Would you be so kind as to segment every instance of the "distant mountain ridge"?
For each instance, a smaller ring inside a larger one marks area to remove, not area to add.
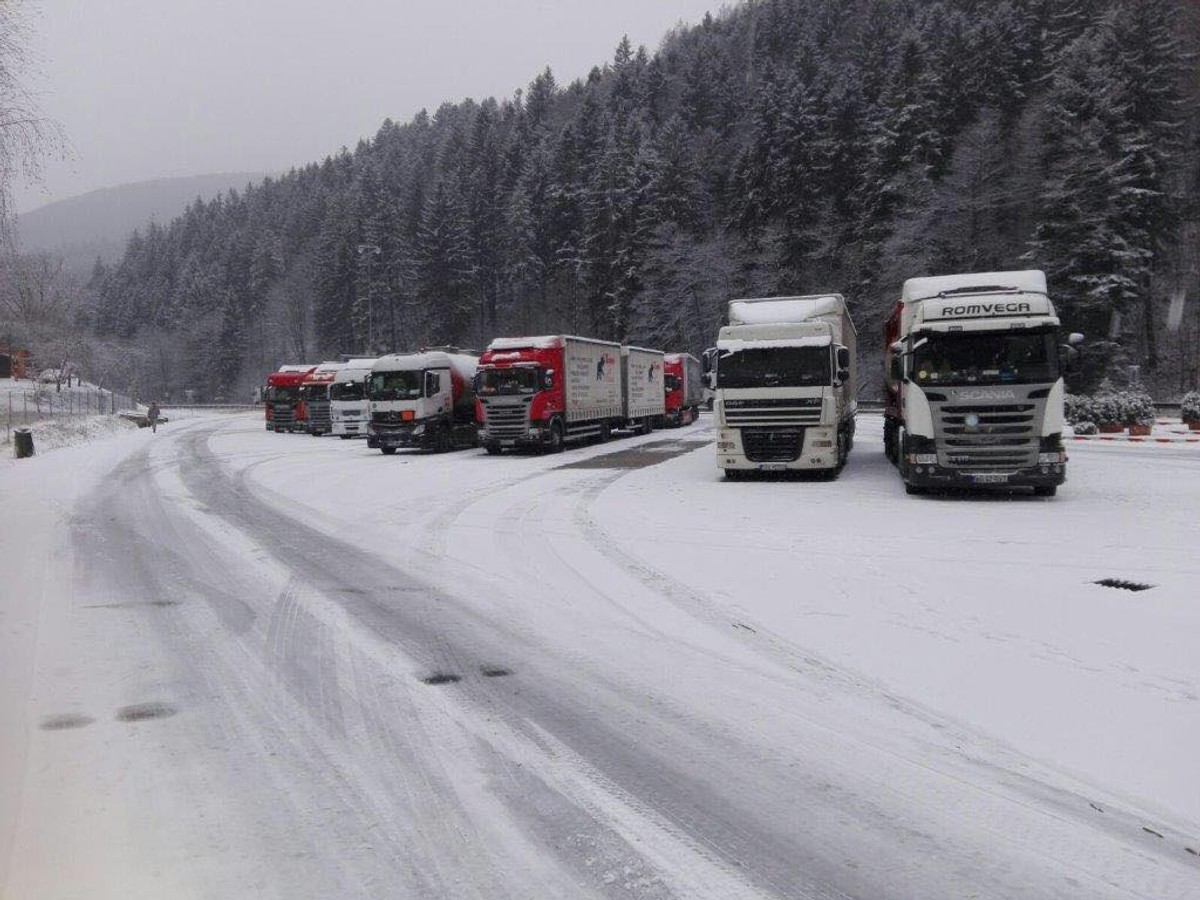
[[[267,173],[242,172],[156,179],[96,190],[74,197],[48,204],[17,216],[17,225],[23,250],[46,251],[62,255],[71,269],[80,270],[90,267],[97,257],[109,262],[120,257],[130,234],[153,220],[165,225],[180,216],[189,204],[198,197],[208,200],[230,189],[243,190],[247,184],[260,182]]]

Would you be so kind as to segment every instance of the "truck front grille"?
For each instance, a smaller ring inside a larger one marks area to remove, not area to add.
[[[292,405],[286,405],[276,404],[272,406],[271,415],[271,420],[272,426],[275,430],[286,429],[292,427],[294,423],[294,411]]]
[[[799,458],[803,449],[804,435],[804,428],[744,428],[741,432],[742,444],[746,458],[753,462],[792,462]]]
[[[488,439],[513,439],[521,437],[527,433],[529,427],[528,422],[529,406],[523,403],[504,405],[488,404],[484,406],[484,420]]]
[[[331,415],[328,401],[309,401],[308,406],[308,421],[310,430],[321,432],[328,432],[331,428]]]
[[[820,424],[822,408],[822,398],[778,398],[774,399],[739,400],[725,400],[724,405],[725,421],[729,426],[743,428],[749,426],[807,426]]]
[[[939,447],[939,464],[950,468],[985,470],[1010,470],[1036,465],[1039,443],[1036,425],[1038,420],[1036,403],[991,406],[983,405],[947,405],[940,408],[938,420],[942,438]]]

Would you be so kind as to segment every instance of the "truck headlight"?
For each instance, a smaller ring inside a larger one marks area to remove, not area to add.
[[[720,451],[731,451],[736,449],[736,442],[732,441],[719,441],[716,448]]]
[[[832,448],[833,444],[832,440],[814,440],[811,445],[815,448]]]
[[[1062,450],[1057,451],[1039,453],[1038,460],[1038,465],[1047,465],[1064,463],[1066,460],[1066,453]]]
[[[423,425],[418,425],[413,428],[411,434],[415,437],[424,435],[425,429],[425,425],[421,424]]]
[[[918,453],[909,455],[909,462],[921,465],[937,465],[937,453]]]

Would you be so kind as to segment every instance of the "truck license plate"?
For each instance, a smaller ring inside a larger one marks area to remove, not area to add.
[[[972,476],[974,484],[994,484],[1007,483],[1009,479],[1009,475],[1005,473],[986,473],[982,474],[977,474]]]
[[[761,471],[786,471],[787,467],[786,464],[780,463],[764,463],[759,466]]]
[[[502,440],[499,444],[503,447],[516,447],[516,440]]]

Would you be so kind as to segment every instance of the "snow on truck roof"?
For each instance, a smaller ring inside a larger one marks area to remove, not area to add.
[[[788,338],[756,339],[745,340],[733,338],[717,340],[717,349],[724,353],[734,353],[749,350],[782,348],[829,347],[833,341],[831,335]]]
[[[316,365],[302,364],[297,364],[293,365],[282,365],[275,371],[282,373],[306,373],[315,369]]]
[[[464,377],[473,377],[478,365],[478,358],[473,356],[449,353],[442,351],[428,351],[416,353],[386,355],[377,359],[371,367],[371,371],[408,371],[432,368],[451,368]]]
[[[545,335],[541,336],[500,338],[493,339],[486,349],[490,351],[511,351],[535,349],[555,349],[563,347],[567,341],[579,342],[612,347],[620,346],[615,342],[569,335]]]
[[[905,281],[900,301],[907,304],[954,294],[992,294],[1018,292],[1047,295],[1047,286],[1044,272],[1037,270],[959,274],[912,278]]]
[[[844,298],[838,293],[785,297],[742,299],[731,301],[729,305],[729,321],[731,325],[773,324],[799,322],[824,315],[838,315],[846,311]]]

